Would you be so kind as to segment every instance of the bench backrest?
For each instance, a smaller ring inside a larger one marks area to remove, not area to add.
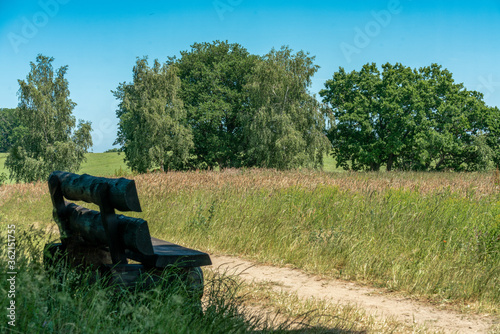
[[[49,176],[49,188],[53,206],[53,216],[59,227],[61,236],[61,240],[63,244],[73,241],[80,238],[90,245],[109,247],[113,264],[127,263],[125,252],[137,253],[144,256],[148,256],[154,253],[148,226],[145,220],[115,214],[115,210],[142,212],[134,180],[130,180],[123,178],[115,179],[91,176],[86,174],[80,175],[66,172],[56,171]],[[69,200],[83,201],[96,204],[100,207],[100,212],[88,209],[65,201],[64,197]]]

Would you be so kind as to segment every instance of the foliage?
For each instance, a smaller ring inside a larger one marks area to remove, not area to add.
[[[193,132],[195,162],[191,165],[196,168],[231,167],[238,167],[242,165],[242,153],[244,149],[244,116],[249,113],[248,96],[245,87],[253,70],[257,57],[250,54],[245,48],[238,44],[231,44],[227,42],[216,41],[212,43],[196,43],[191,46],[191,50],[181,52],[181,58],[177,60],[171,57],[170,61],[175,63],[179,68],[179,74],[182,84],[181,97],[186,106],[188,122]]]
[[[301,51],[295,54],[287,47],[282,47],[279,51],[273,50],[262,58],[254,70],[251,82],[247,85],[252,113],[248,114],[244,123],[246,139],[248,143],[246,155],[247,165],[283,169],[295,168],[303,166],[320,167],[323,163],[323,155],[328,147],[328,143],[323,134],[324,126],[324,119],[319,109],[319,105],[315,98],[308,91],[312,77],[319,67],[313,64],[314,58]]]
[[[16,109],[0,108],[0,153],[4,153],[8,151],[12,145],[12,138],[13,130],[20,125],[16,117]]]
[[[500,166],[500,111],[497,106],[492,108],[489,108],[489,110],[486,121],[487,127],[489,131],[485,137],[486,142],[489,147],[494,148],[492,154],[492,159],[495,165],[498,169]]]
[[[117,153],[122,152],[122,149],[120,148],[112,148],[107,150],[103,153]]]
[[[480,170],[488,168],[498,146],[498,137],[492,133],[493,123],[500,115],[498,109],[485,106],[480,93],[466,90],[463,85],[455,83],[450,72],[435,64],[415,70],[400,64],[392,65],[388,63],[382,66],[382,73],[373,63],[364,65],[361,70],[348,73],[341,67],[328,82],[320,94],[329,107],[328,116],[332,122],[328,135],[333,145],[333,153],[337,160],[337,164],[345,169],[362,170],[379,170],[383,164],[390,170],[394,168],[406,170],[441,170],[445,169],[462,170]]]
[[[175,66],[166,64],[161,65],[156,59],[152,67],[148,66],[147,58],[138,59],[133,70],[133,83],[121,83],[113,93],[120,102],[117,112],[119,123],[118,137],[115,144],[122,144],[128,166],[133,170],[143,173],[151,169],[158,168],[162,170],[181,169],[187,165],[190,158],[190,151],[193,146],[193,139],[191,129],[187,127],[186,118],[186,113],[183,102],[178,96],[180,81],[177,75],[178,71]]]
[[[57,170],[77,171],[85,157],[85,153],[92,144],[92,140],[90,135],[91,127],[90,123],[81,121],[75,129],[76,122],[72,112],[76,104],[69,97],[68,83],[65,77],[68,67],[64,66],[54,72],[52,65],[54,58],[38,55],[35,63],[31,62],[31,69],[25,81],[19,79],[19,103],[16,113],[20,125],[13,130],[13,144],[9,151],[9,155],[6,160],[5,165],[9,170],[11,178],[18,182],[22,181],[31,182],[47,178],[50,172]]]
[[[283,169],[302,167],[320,167],[323,163],[323,156],[329,146],[323,134],[324,123],[317,100],[308,92],[312,77],[319,67],[313,64],[314,58],[301,51],[295,54],[287,47],[272,51],[264,57],[253,56],[239,44],[216,41],[212,43],[194,43],[190,50],[181,52],[181,58],[170,57],[163,66],[156,61],[152,69],[148,67],[146,58],[139,60],[134,68],[134,83],[128,84],[122,83],[114,93],[120,104],[117,115],[120,120],[117,144],[121,144],[126,154],[127,162],[132,169],[141,172],[156,168],[181,169],[205,169],[256,166]]]

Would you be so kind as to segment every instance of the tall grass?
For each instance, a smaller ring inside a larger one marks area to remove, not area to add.
[[[396,174],[384,173],[338,174],[261,171],[227,171],[223,173],[172,173],[164,175],[147,175],[136,178],[144,206],[143,218],[149,220],[153,234],[208,251],[241,255],[261,261],[281,265],[290,264],[316,274],[368,282],[397,291],[403,291],[441,301],[475,303],[489,310],[497,310],[500,303],[500,196],[491,174],[426,174],[420,173]]]
[[[142,291],[124,291],[116,286],[108,286],[105,281],[91,282],[90,273],[59,267],[53,271],[44,269],[41,262],[41,246],[48,238],[39,235],[36,230],[31,229],[17,238],[17,271],[15,295],[16,313],[14,327],[4,319],[0,322],[0,332],[5,333],[170,333],[245,333],[259,329],[265,333],[271,331],[267,324],[254,317],[245,317],[240,298],[238,294],[239,286],[232,278],[212,274],[206,282],[205,296],[202,302],[204,311],[200,313],[199,300],[187,293],[181,282],[176,282],[166,277],[164,282],[157,285],[154,289]],[[12,299],[8,297],[9,283],[6,279],[2,279],[0,285],[0,304],[4,306],[9,304]],[[0,251],[0,267],[7,268],[7,253]]]
[[[480,311],[498,312],[500,304],[500,203],[499,186],[494,173],[475,174],[439,173],[358,173],[280,172],[269,170],[228,170],[220,172],[176,172],[135,176],[144,213],[138,215],[147,220],[153,236],[213,253],[234,254],[277,265],[291,265],[316,274],[366,282],[395,291],[402,291],[438,302],[471,305]],[[36,221],[44,224],[50,222],[51,206],[45,184],[32,185],[7,185],[0,188],[0,217],[5,223],[20,222],[27,224]]]
[[[262,284],[245,284],[240,280],[214,270],[205,271],[205,294],[202,300],[202,313],[199,307],[199,301],[186,291],[182,283],[166,276],[164,281],[151,290],[125,291],[116,286],[109,286],[105,280],[95,281],[91,273],[57,266],[53,268],[43,268],[41,247],[52,238],[42,230],[30,228],[17,235],[16,256],[15,327],[8,324],[9,319],[0,322],[0,332],[5,333],[180,333],[381,333],[427,333],[425,329],[416,324],[406,325],[390,319],[378,319],[351,305],[336,305],[323,300],[302,300],[295,295],[275,292]],[[9,305],[11,300],[8,293],[10,283],[3,278],[0,283],[0,305]],[[7,268],[7,255],[4,248],[0,253],[0,268]],[[5,234],[3,229],[0,234],[0,243],[5,244]]]

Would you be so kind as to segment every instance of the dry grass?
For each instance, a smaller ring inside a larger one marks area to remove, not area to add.
[[[144,212],[137,215],[147,219],[153,236],[210,252],[241,255],[263,262],[279,265],[291,265],[316,274],[368,282],[395,291],[402,291],[427,298],[433,302],[460,305],[474,305],[475,312],[498,312],[500,301],[500,239],[495,239],[500,227],[500,177],[498,171],[486,173],[329,173],[314,171],[237,170],[231,169],[218,172],[208,171],[156,173],[134,176]],[[51,204],[46,183],[6,185],[0,187],[0,222],[12,224],[51,223]]]
[[[284,171],[253,169],[245,170],[227,169],[219,172],[209,171],[153,173],[127,177],[135,179],[141,198],[148,195],[182,191],[187,192],[199,189],[212,190],[230,187],[243,192],[249,189],[269,189],[274,190],[297,186],[307,189],[314,189],[319,186],[334,186],[342,190],[357,192],[383,192],[389,189],[394,189],[414,191],[424,195],[438,193],[446,191],[466,196],[481,197],[500,193],[500,172],[478,173],[422,173],[418,172],[394,173],[381,172],[377,173],[334,173],[311,171]],[[13,196],[24,196],[28,194],[35,199],[48,194],[48,188],[45,182],[5,185],[0,187],[0,205]]]
[[[313,171],[284,171],[253,169],[247,170],[227,169],[220,172],[209,171],[156,173],[139,175],[135,177],[140,193],[146,194],[183,191],[188,191],[196,189],[218,189],[229,187],[244,191],[248,189],[281,189],[296,186],[307,189],[314,189],[319,186],[334,186],[342,190],[357,192],[383,192],[389,189],[416,191],[423,195],[446,191],[468,196],[480,197],[498,193],[500,189],[500,182],[496,181],[499,177],[497,173],[422,173],[418,172],[394,173],[381,172],[377,173],[332,173]]]

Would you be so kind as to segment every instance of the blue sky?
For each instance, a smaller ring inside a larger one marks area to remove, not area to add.
[[[69,65],[67,76],[72,100],[78,104],[73,113],[77,119],[91,120],[93,128],[94,152],[101,152],[112,147],[117,132],[117,120],[115,114],[117,103],[110,91],[115,89],[120,82],[131,80],[133,66],[137,57],[145,56],[163,61],[169,56],[178,55],[181,50],[188,50],[193,43],[225,40],[243,45],[251,53],[263,55],[273,48],[289,45],[294,50],[304,50],[315,56],[320,69],[313,79],[312,92],[317,93],[340,66],[348,70],[359,70],[364,63],[373,62],[378,64],[399,62],[407,66],[420,67],[438,63],[452,72],[456,81],[463,83],[467,89],[483,92],[487,105],[500,106],[500,0],[454,1],[435,0],[307,1],[215,0],[197,1],[122,1],[64,0],[14,1],[0,0],[0,107],[16,107],[17,102],[18,79],[24,79],[29,71],[29,64],[40,53],[55,58],[54,67]]]

